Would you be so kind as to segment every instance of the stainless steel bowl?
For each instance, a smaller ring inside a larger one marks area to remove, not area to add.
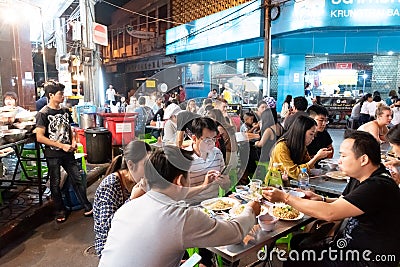
[[[0,137],[4,142],[5,143],[11,143],[16,142],[23,139],[25,136],[27,132],[27,130],[21,129],[11,129],[9,130],[4,130],[0,131]]]

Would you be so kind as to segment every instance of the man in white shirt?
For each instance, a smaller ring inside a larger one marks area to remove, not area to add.
[[[255,202],[250,202],[241,214],[230,221],[212,219],[198,207],[189,207],[184,201],[190,183],[187,171],[191,164],[190,152],[182,150],[174,146],[165,146],[163,150],[156,150],[145,164],[145,175],[147,184],[150,189],[146,194],[125,204],[115,213],[102,255],[99,266],[126,266],[135,267],[152,266],[175,267],[179,265],[185,250],[191,247],[211,247],[239,243],[252,228],[256,222],[255,217],[260,211],[260,205]]]
[[[110,106],[111,102],[114,106],[116,104],[115,102],[115,98],[116,92],[112,85],[109,85],[109,87],[106,91],[106,104],[109,104]]]

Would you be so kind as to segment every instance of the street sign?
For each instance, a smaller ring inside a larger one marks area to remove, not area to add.
[[[108,39],[107,30],[107,26],[93,22],[93,42],[104,46],[108,46]]]

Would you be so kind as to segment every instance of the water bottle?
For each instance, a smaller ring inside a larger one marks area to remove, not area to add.
[[[301,172],[298,177],[298,186],[300,189],[307,190],[309,189],[309,176],[307,172],[307,168],[303,168],[302,167]]]
[[[159,113],[157,116],[157,118],[156,127],[159,128],[161,127],[161,118]]]

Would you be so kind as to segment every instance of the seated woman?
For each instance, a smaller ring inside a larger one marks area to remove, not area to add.
[[[217,123],[219,135],[218,134],[219,147],[224,156],[224,159],[227,164],[229,164],[231,157],[231,155],[237,153],[237,145],[235,137],[235,133],[236,131],[235,126],[230,125],[226,120],[221,110],[217,109],[212,109],[208,111],[208,116],[212,118]]]
[[[381,104],[377,107],[375,115],[376,119],[360,126],[357,130],[368,132],[372,134],[376,139],[378,142],[382,143],[387,141],[386,136],[388,132],[388,128],[387,127],[390,123],[392,119],[392,112],[390,108],[390,107]]]
[[[288,176],[296,180],[302,168],[306,167],[308,171],[314,166],[317,161],[328,156],[332,151],[326,148],[321,149],[311,158],[307,151],[307,147],[313,140],[316,133],[316,121],[308,116],[300,115],[293,123],[289,129],[277,142],[271,152],[270,163],[270,167],[274,163],[282,163],[282,168],[288,172]]]
[[[136,198],[144,194],[143,184],[144,170],[144,163],[151,149],[148,144],[141,141],[132,141],[124,148],[124,155],[120,155],[114,158],[106,173],[106,176],[97,188],[94,199],[93,210],[96,254],[100,257],[110,228],[112,219],[116,211],[124,204],[126,200]]]
[[[277,114],[276,109],[272,108],[273,109],[267,109],[262,112],[261,117],[261,137],[260,141],[255,142],[255,147],[261,148],[259,161],[264,162],[268,161],[270,155],[270,151],[273,146],[278,139],[283,135],[284,131],[283,126],[279,123]]]
[[[187,103],[186,110],[194,113],[197,113],[199,108],[198,108],[194,99],[190,99]]]
[[[18,101],[18,97],[16,93],[11,91],[9,91],[4,94],[3,99],[4,106],[14,108],[16,108],[18,113],[26,111],[25,109],[19,106],[17,106]]]

